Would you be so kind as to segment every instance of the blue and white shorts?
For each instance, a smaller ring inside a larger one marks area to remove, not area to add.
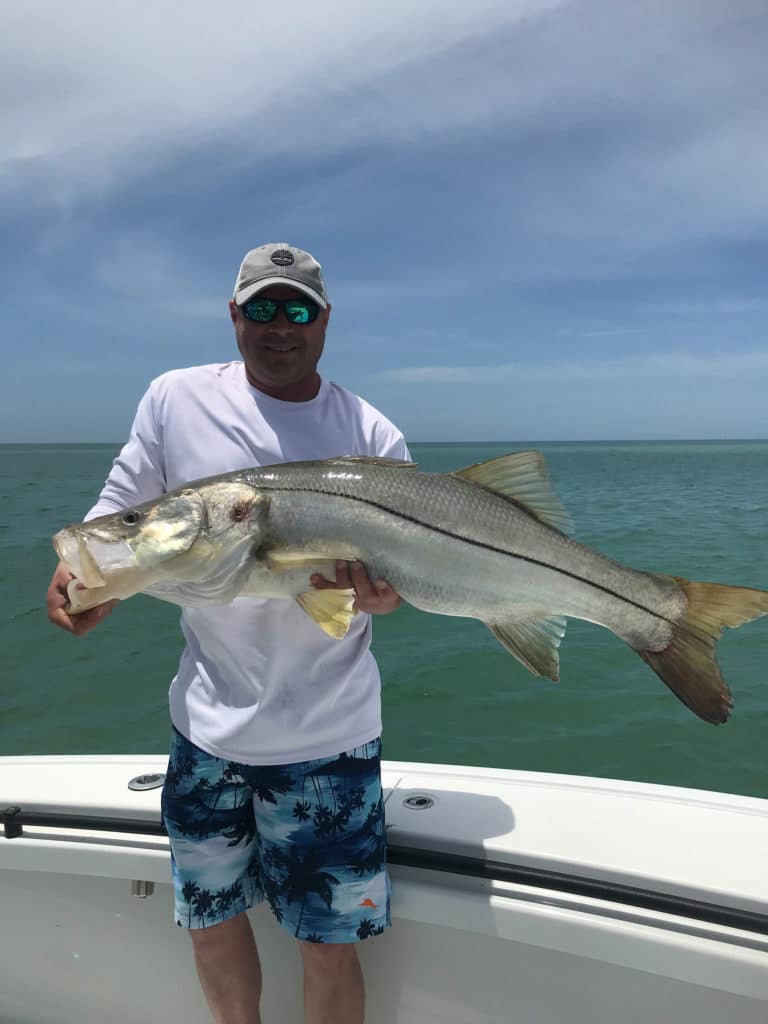
[[[189,928],[204,928],[227,920],[266,899],[279,923],[299,939],[327,943],[350,943],[379,934],[390,924],[390,914],[379,738],[337,756],[278,766],[254,766],[223,760],[204,752],[175,730],[162,799],[162,811],[171,846],[177,925]]]

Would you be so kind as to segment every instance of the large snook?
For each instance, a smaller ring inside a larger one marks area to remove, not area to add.
[[[725,626],[735,627],[768,612],[768,592],[687,580],[632,570],[569,538],[570,521],[552,490],[542,455],[523,451],[448,474],[420,473],[411,463],[358,457],[260,467],[195,482],[143,505],[61,530],[53,544],[75,577],[69,589],[72,612],[140,591],[183,605],[221,604],[243,595],[293,597],[331,636],[343,637],[354,611],[349,591],[313,590],[308,579],[314,571],[333,579],[335,559],[360,559],[374,578],[385,578],[406,601],[427,612],[481,619],[511,653],[533,673],[558,679],[558,648],[568,616],[606,626],[636,651],[690,709],[707,721],[718,723],[727,719],[732,703],[715,658],[715,645]]]

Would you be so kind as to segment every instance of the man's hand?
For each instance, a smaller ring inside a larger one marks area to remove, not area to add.
[[[119,601],[114,599],[75,615],[68,615],[64,609],[68,601],[67,587],[73,575],[63,563],[59,563],[53,575],[47,593],[46,602],[48,618],[55,625],[77,636],[82,636],[91,630],[110,614]]]
[[[336,582],[329,581],[319,574],[313,575],[310,580],[316,589],[354,589],[356,594],[354,610],[372,614],[387,614],[396,610],[404,601],[385,580],[371,581],[364,565],[358,561],[338,561],[336,565]]]

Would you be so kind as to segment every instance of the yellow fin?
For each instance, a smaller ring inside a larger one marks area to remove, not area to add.
[[[524,451],[507,455],[455,471],[452,475],[486,489],[518,504],[541,522],[569,536],[574,532],[572,520],[553,490],[544,456],[539,451]]]
[[[298,596],[296,600],[305,612],[330,636],[336,639],[341,639],[347,634],[351,621],[355,614],[354,606],[355,594],[354,589],[322,589],[308,591]]]
[[[558,615],[549,618],[533,621],[493,623],[488,623],[488,628],[513,656],[534,674],[544,676],[557,683],[559,676],[559,665],[558,648],[566,630],[566,620]]]
[[[768,614],[768,592],[755,589],[692,581],[678,577],[664,577],[653,573],[657,579],[664,579],[682,588],[687,604],[683,617],[673,626],[673,639],[663,651],[641,650],[637,652],[684,704],[705,721],[718,724],[726,721],[732,708],[731,694],[716,660],[716,644],[726,627],[735,628],[758,617]]]
[[[335,578],[336,557],[326,555],[315,555],[299,551],[270,551],[264,556],[264,561],[268,568],[276,571],[306,568],[324,575],[331,580]]]

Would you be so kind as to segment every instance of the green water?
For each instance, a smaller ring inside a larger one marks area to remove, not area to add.
[[[720,661],[736,700],[732,719],[720,728],[704,724],[683,707],[640,659],[607,631],[573,620],[561,648],[561,684],[531,677],[478,622],[430,616],[406,607],[391,617],[376,619],[374,648],[382,670],[385,758],[609,776],[763,796],[768,795],[768,671],[768,618],[727,634],[720,645]],[[118,445],[18,446],[0,446],[0,754],[165,752],[168,740],[167,691],[181,647],[177,608],[140,596],[128,600],[92,634],[78,640],[48,625],[43,598],[55,560],[49,537],[64,524],[81,519],[101,487]],[[768,509],[768,441],[542,444],[558,491],[576,522],[578,539],[634,567],[702,579],[768,588],[766,513]],[[507,444],[411,444],[412,451],[425,470],[445,471],[527,446]]]

